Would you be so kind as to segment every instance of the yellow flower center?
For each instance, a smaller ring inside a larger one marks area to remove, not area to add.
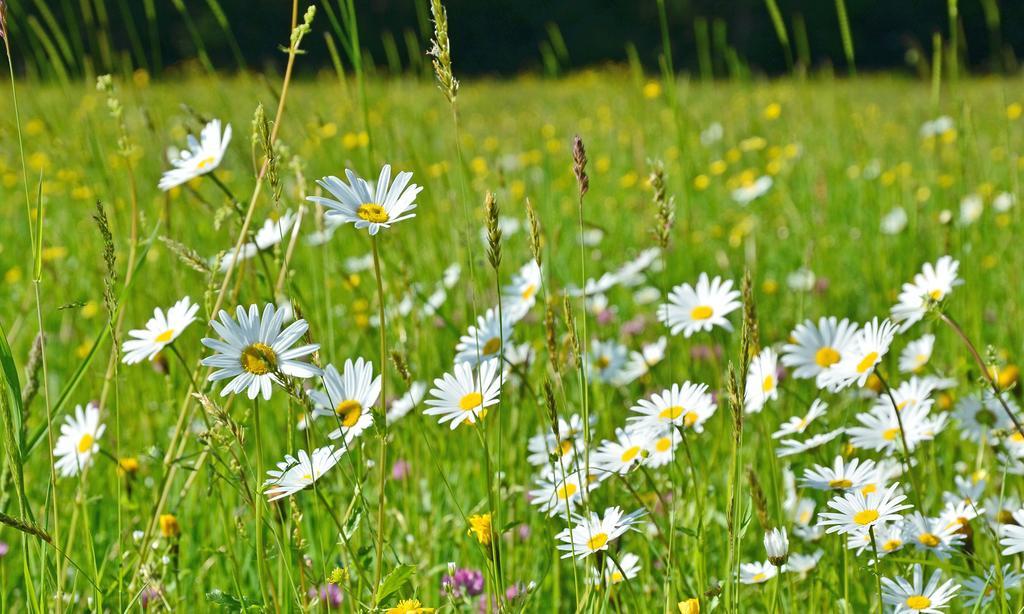
[[[877,352],[870,352],[857,364],[856,369],[859,374],[863,374],[873,367],[879,357]]]
[[[761,582],[765,580],[766,578],[766,574],[762,573],[756,573],[752,578],[753,582]]]
[[[814,358],[817,365],[823,368],[827,368],[839,361],[841,357],[838,351],[831,347],[826,346],[817,350]]]
[[[563,487],[559,488],[556,492],[557,497],[562,500],[566,500],[571,497],[577,492],[578,488],[575,484],[571,483],[566,483]]]
[[[709,306],[704,305],[700,305],[693,308],[690,315],[692,320],[705,320],[710,318],[713,314],[713,309]]]
[[[597,534],[593,536],[588,540],[587,545],[588,549],[592,550],[596,550],[602,548],[607,544],[608,540],[608,535],[602,532]]]
[[[308,474],[305,474],[300,478],[304,481],[310,481],[314,480],[312,475],[307,473]]]
[[[940,544],[940,540],[934,533],[925,532],[918,537],[918,541],[925,546],[934,548]]]
[[[91,434],[87,433],[83,434],[79,441],[77,448],[79,453],[85,453],[92,448],[94,442],[94,438]]]
[[[658,452],[665,452],[669,450],[671,446],[671,440],[667,437],[663,437],[656,442],[655,447]]]
[[[835,489],[846,489],[852,487],[852,481],[848,479],[842,478],[844,479],[837,479],[829,481],[829,487]]]
[[[639,454],[640,450],[640,446],[632,446],[624,451],[620,457],[622,462],[627,463],[632,461]]]
[[[771,375],[769,375],[764,378],[762,385],[763,392],[767,393],[771,392],[774,388],[775,384],[775,378]]]
[[[934,300],[938,301],[942,299],[945,293],[940,289],[933,289],[928,293],[930,297]]]
[[[257,375],[264,375],[277,368],[277,358],[272,348],[262,343],[255,343],[246,347],[241,353],[240,362],[243,369],[248,372]]]
[[[208,156],[197,163],[196,168],[199,169],[204,169],[208,166],[214,163],[216,157],[212,156]]]
[[[597,359],[596,364],[599,369],[605,369],[610,364],[611,360],[608,356],[602,355]]]
[[[155,342],[162,343],[166,343],[170,341],[173,336],[175,331],[172,329],[168,329],[153,339]]]
[[[610,579],[611,583],[618,583],[622,581],[624,579],[622,575],[619,571],[616,571],[611,574]]]
[[[865,496],[877,490],[877,486],[874,484],[868,484],[860,489],[860,493]]]
[[[353,400],[345,400],[336,405],[335,412],[340,419],[342,425],[346,427],[351,427],[355,425],[361,416],[363,408],[359,401]]]
[[[885,552],[890,552],[895,550],[902,546],[902,542],[899,538],[890,539],[883,543],[882,548]]]
[[[684,408],[680,406],[670,406],[659,413],[659,418],[666,420],[674,420],[684,413]]]
[[[359,206],[356,211],[356,215],[363,220],[373,223],[384,223],[389,220],[389,216],[385,210],[381,205],[374,203],[364,203]]]
[[[697,413],[693,411],[688,411],[684,416],[684,425],[687,427],[691,427],[698,421],[699,417]]]
[[[488,356],[497,353],[501,345],[501,341],[499,337],[495,337],[490,339],[483,345],[482,350],[482,354]]]
[[[534,295],[537,289],[535,284],[530,284],[522,291],[521,295],[522,299],[527,300],[531,299]]]
[[[879,517],[878,511],[873,509],[865,509],[854,514],[853,521],[862,526],[868,525],[876,521]]]
[[[812,512],[804,510],[800,515],[799,518],[800,523],[806,525],[811,520]]]
[[[899,433],[899,427],[896,427],[885,430],[882,434],[883,439],[887,441],[892,441],[897,437]]]
[[[922,595],[914,595],[906,599],[906,606],[914,610],[923,610],[929,608],[931,605],[931,599]]]
[[[569,440],[562,440],[559,445],[559,449],[562,456],[567,455],[573,448],[573,443]]]
[[[461,398],[459,404],[461,409],[465,411],[470,411],[478,407],[482,404],[483,398],[479,392],[470,392]]]

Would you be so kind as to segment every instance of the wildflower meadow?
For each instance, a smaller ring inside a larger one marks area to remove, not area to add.
[[[667,26],[659,65],[633,61],[552,75],[461,76],[460,46],[441,0],[422,2],[421,70],[385,75],[359,54],[359,2],[295,4],[262,44],[281,55],[282,69],[229,74],[189,69],[160,79],[141,68],[84,72],[63,81],[14,69],[23,47],[0,2],[8,74],[0,105],[0,431],[0,612],[681,612],[1018,612],[1024,610],[1024,424],[1019,379],[1024,340],[1024,252],[1019,248],[1024,142],[1024,83],[1018,75],[971,75],[943,33],[923,75],[857,73],[844,65],[768,78],[743,73],[707,80],[674,69]],[[318,72],[302,72],[305,50],[329,45],[335,62]],[[55,71],[64,49],[59,37],[32,60]]]

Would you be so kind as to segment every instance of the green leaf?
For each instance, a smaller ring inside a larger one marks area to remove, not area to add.
[[[416,574],[416,567],[413,565],[399,565],[384,578],[377,590],[375,597],[375,603],[379,604],[385,599],[396,592],[408,581]]]

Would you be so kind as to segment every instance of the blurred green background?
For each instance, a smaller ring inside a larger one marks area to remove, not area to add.
[[[838,12],[846,7],[857,68],[925,74],[936,32],[947,41],[956,38],[960,64],[978,72],[1016,72],[1018,54],[1024,46],[1024,2],[1013,0],[903,0],[892,2],[869,0],[664,0],[677,69],[708,77],[778,74],[794,69],[847,69]],[[289,30],[291,3],[286,0],[23,0],[9,5],[9,29],[18,48],[18,68],[24,75],[61,79],[146,69],[150,74],[166,75],[196,69],[207,71],[262,70],[282,64],[284,57],[277,48]],[[453,0],[447,1],[458,74],[511,74],[529,71],[550,74],[612,62],[636,61],[656,68],[661,46],[658,0]],[[343,68],[347,63],[345,9],[350,3],[358,17],[359,46],[379,71],[402,72],[429,70],[423,54],[430,40],[429,0],[327,0],[315,2],[320,12],[301,70],[332,69],[332,44]],[[788,54],[779,38],[779,24],[789,45]],[[772,20],[772,5],[778,6],[779,23]]]

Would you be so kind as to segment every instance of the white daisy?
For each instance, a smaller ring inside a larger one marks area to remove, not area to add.
[[[963,580],[963,590],[961,595],[966,606],[978,611],[985,611],[986,609],[979,606],[987,606],[995,599],[997,591],[1001,585],[1003,592],[1018,589],[1024,576],[1012,570],[1009,564],[1004,564],[1001,571],[1002,582],[995,566],[991,565],[985,575],[969,577]]]
[[[626,420],[640,429],[657,430],[670,426],[685,427],[702,433],[704,422],[714,414],[717,408],[706,384],[697,384],[686,381],[682,385],[673,384],[672,388],[652,395],[650,400],[641,399],[629,410],[639,415],[631,416]]]
[[[786,565],[788,572],[798,574],[801,578],[806,577],[809,572],[815,569],[818,563],[824,555],[824,551],[819,549],[811,554],[806,555],[797,553],[791,554]]]
[[[217,381],[232,378],[221,392],[222,396],[246,390],[248,398],[253,399],[262,392],[263,399],[270,400],[273,383],[282,384],[279,375],[301,378],[313,377],[322,374],[320,369],[300,359],[316,351],[320,344],[309,344],[291,348],[307,331],[308,325],[305,320],[297,320],[282,331],[284,312],[275,309],[274,304],[266,304],[261,317],[257,305],[250,305],[248,312],[240,305],[236,310],[237,321],[222,309],[219,315],[220,321],[211,321],[212,326],[222,339],[203,338],[202,343],[216,353],[202,360],[203,365],[216,368],[208,380]]]
[[[773,528],[765,533],[763,540],[764,546],[770,563],[778,567],[785,565],[787,561],[789,553],[789,542],[787,533],[785,528]]]
[[[884,603],[894,606],[893,614],[903,614],[917,612],[936,614],[946,607],[950,601],[955,595],[960,586],[952,580],[948,580],[940,585],[942,571],[936,568],[926,585],[923,579],[923,572],[920,564],[914,564],[912,581],[908,581],[902,577],[891,578],[881,577]]]
[[[199,305],[191,303],[190,298],[186,296],[174,304],[165,314],[161,308],[155,308],[153,317],[146,323],[145,329],[130,330],[128,334],[132,339],[125,341],[122,346],[124,364],[135,364],[145,359],[153,360],[158,353],[171,343],[194,321]]]
[[[799,454],[824,445],[834,440],[845,432],[845,428],[838,428],[834,430],[826,433],[815,435],[803,441],[792,439],[784,439],[780,442],[780,446],[776,452],[776,456],[780,458]]]
[[[935,435],[945,425],[945,414],[933,417],[929,417],[927,408],[917,407],[906,407],[898,414],[887,407],[877,407],[868,412],[857,414],[856,418],[861,426],[849,427],[847,431],[851,438],[851,442],[855,447],[885,452],[891,454],[902,448],[904,436],[907,446],[911,452],[922,442],[933,439]],[[902,435],[900,427],[901,422],[903,429]]]
[[[931,334],[926,334],[916,340],[909,342],[900,354],[899,363],[899,368],[901,372],[908,373],[918,373],[923,369],[930,359],[932,355],[935,341],[935,336]]]
[[[778,398],[778,356],[772,348],[766,346],[751,362],[748,371],[744,397],[744,409],[746,413],[756,413],[761,412],[768,401]]]
[[[557,547],[564,552],[562,558],[574,557],[578,559],[583,559],[596,552],[606,551],[610,543],[632,528],[644,513],[642,509],[624,515],[622,509],[616,506],[607,508],[602,516],[593,511],[588,517],[577,516],[571,529],[567,528],[563,530],[554,537],[561,542]]]
[[[793,377],[800,379],[816,378],[827,369],[840,361],[844,353],[857,334],[858,325],[846,319],[838,320],[834,317],[823,318],[815,324],[812,320],[807,320],[795,327],[790,336],[791,342],[783,346],[781,358],[783,365],[794,368]]]
[[[827,403],[816,398],[812,403],[807,413],[802,416],[792,416],[775,431],[772,436],[775,439],[793,435],[798,435],[803,434],[812,422],[826,413],[828,407]]]
[[[980,443],[991,438],[994,430],[1011,428],[1012,424],[999,402],[989,389],[980,394],[974,393],[961,398],[958,402],[952,416],[958,420],[961,439],[970,440]],[[1007,399],[1011,408],[1016,412],[1016,403],[1011,399]]]
[[[424,411],[424,415],[439,416],[439,424],[449,423],[452,430],[463,424],[474,424],[486,415],[486,408],[499,403],[500,385],[498,374],[499,365],[497,358],[482,362],[476,367],[467,363],[459,363],[454,366],[454,373],[447,373],[441,378],[434,379],[434,387],[430,392],[431,398],[425,402],[430,407]]]
[[[732,324],[724,317],[742,305],[738,300],[740,292],[732,289],[734,282],[716,277],[710,281],[706,273],[701,273],[695,287],[688,284],[682,284],[674,287],[668,296],[668,303],[660,306],[657,314],[659,321],[668,326],[672,335],[676,335],[682,332],[687,339],[696,332],[709,331],[716,325],[728,331],[732,331]]]
[[[62,477],[71,477],[76,475],[89,465],[94,454],[99,452],[98,440],[103,434],[106,426],[100,423],[100,412],[98,407],[90,401],[83,410],[81,405],[76,406],[74,416],[69,415],[65,416],[65,422],[60,426],[61,434],[54,446],[55,467]]]
[[[589,376],[597,381],[611,383],[617,381],[620,376],[625,365],[628,351],[626,347],[614,340],[602,341],[594,339],[591,343],[590,349],[587,353],[586,364]]]
[[[648,454],[647,449],[650,442],[648,437],[619,427],[616,431],[616,440],[604,440],[592,455],[591,464],[599,471],[614,474],[624,475],[644,463]]]
[[[287,453],[283,462],[277,463],[277,469],[266,471],[269,477],[264,484],[264,493],[271,502],[294,494],[314,483],[335,465],[343,454],[342,450],[335,451],[334,446],[326,446],[314,450],[311,456],[304,450],[298,450],[298,459]]]
[[[422,402],[426,391],[426,384],[419,381],[415,381],[410,384],[409,390],[399,398],[393,401],[389,407],[386,414],[386,421],[390,425],[401,419]]]
[[[920,408],[926,413],[934,404],[934,399],[929,397],[935,389],[933,380],[917,377],[913,377],[909,380],[902,383],[896,388],[892,390],[892,398],[887,394],[879,395],[875,406],[891,410],[894,406],[895,401],[895,409],[902,411],[908,409]]]
[[[766,582],[777,575],[779,568],[767,561],[762,562],[746,563],[740,564],[740,582],[744,584],[757,584]]]
[[[630,553],[624,553],[617,557],[615,561],[610,560],[606,561],[604,571],[605,583],[609,585],[617,584],[627,580],[634,579],[639,573],[641,569],[640,559],[636,554]],[[598,577],[595,569],[593,575],[594,580]]]
[[[847,464],[841,456],[836,456],[832,467],[817,465],[805,471],[801,482],[803,486],[819,490],[831,490],[846,491],[857,489],[876,480],[874,461],[869,459],[864,461],[854,458]]]
[[[877,524],[895,521],[901,518],[899,512],[911,508],[911,505],[901,503],[906,500],[906,495],[896,494],[899,484],[895,483],[886,489],[865,494],[858,492],[848,492],[833,498],[826,505],[836,511],[819,513],[819,525],[827,528],[827,533],[861,534]]]
[[[1024,552],[1024,509],[1019,509],[1012,512],[1012,520],[1014,524],[1006,523],[1001,525],[999,529],[1000,541],[1000,545],[1004,547],[1002,554],[1007,556]]]
[[[647,374],[653,366],[661,362],[664,358],[667,345],[667,338],[662,335],[656,342],[644,344],[639,351],[631,351],[627,362],[615,384],[620,385],[626,385]]]
[[[542,284],[542,276],[540,266],[536,261],[531,259],[513,276],[511,283],[504,288],[502,294],[502,308],[511,322],[517,322],[523,318],[535,304],[537,296]]]
[[[306,199],[328,208],[327,216],[340,218],[344,223],[353,223],[357,229],[366,228],[371,236],[376,235],[381,228],[389,228],[396,223],[416,216],[411,211],[417,207],[415,200],[422,188],[415,184],[410,184],[412,172],[399,172],[391,184],[391,165],[384,165],[375,186],[360,177],[351,170],[346,169],[347,184],[335,176],[324,177],[316,182],[335,198],[310,196]]]
[[[297,215],[292,211],[288,211],[279,217],[269,217],[255,234],[252,242],[243,243],[237,253],[233,247],[221,253],[215,260],[222,272],[231,268],[232,264],[244,261],[253,258],[261,251],[267,250],[285,240],[297,219]]]
[[[817,382],[819,387],[835,391],[845,388],[855,383],[859,386],[863,386],[877,365],[887,353],[895,336],[896,326],[888,320],[879,321],[876,317],[859,331],[840,360],[831,366],[818,377]]]
[[[682,441],[682,435],[674,428],[669,426],[657,431],[650,431],[648,435],[649,439],[649,443],[648,450],[649,456],[645,464],[649,467],[654,468],[665,466],[673,462],[675,458],[675,449]]]
[[[455,362],[475,365],[488,360],[498,358],[501,349],[508,346],[513,327],[508,315],[499,318],[498,309],[490,308],[484,315],[478,316],[477,323],[469,326],[467,333],[461,336],[456,348]]]
[[[537,488],[528,492],[530,503],[539,507],[540,511],[551,516],[565,515],[567,511],[573,511],[583,498],[584,493],[595,487],[596,482],[591,482],[585,470],[576,470],[561,477],[554,479],[539,478],[536,483]]]
[[[773,185],[773,180],[771,176],[763,175],[747,185],[743,185],[734,189],[731,193],[733,200],[741,205],[746,205],[767,193]]]
[[[959,262],[947,255],[940,258],[935,264],[925,263],[921,272],[915,275],[912,281],[903,285],[897,304],[891,308],[892,321],[900,325],[899,331],[903,332],[924,317],[930,302],[941,302],[951,293],[954,287],[963,283],[958,274]]]
[[[623,264],[614,274],[620,284],[626,287],[634,287],[641,284],[645,281],[645,276],[642,274],[655,263],[660,253],[660,248],[649,248],[644,250],[635,258]]]
[[[331,416],[339,426],[327,436],[334,441],[344,436],[344,450],[357,437],[373,424],[372,408],[379,398],[381,390],[381,374],[373,378],[373,363],[360,357],[354,362],[350,359],[346,360],[342,375],[331,363],[324,368],[323,381],[327,392],[312,389],[308,394],[314,403],[314,416]]]
[[[188,149],[180,152],[175,150],[169,151],[170,161],[174,168],[163,173],[158,185],[161,190],[166,191],[212,171],[219,166],[228,145],[231,139],[232,129],[229,123],[221,134],[221,120],[215,119],[205,125],[201,132],[198,140],[190,134],[187,139]]]
[[[951,551],[963,542],[964,536],[958,532],[961,526],[958,522],[949,522],[939,518],[929,518],[918,512],[914,512],[907,517],[904,525],[905,541],[914,544],[916,549],[931,552],[942,559],[949,558]]]

